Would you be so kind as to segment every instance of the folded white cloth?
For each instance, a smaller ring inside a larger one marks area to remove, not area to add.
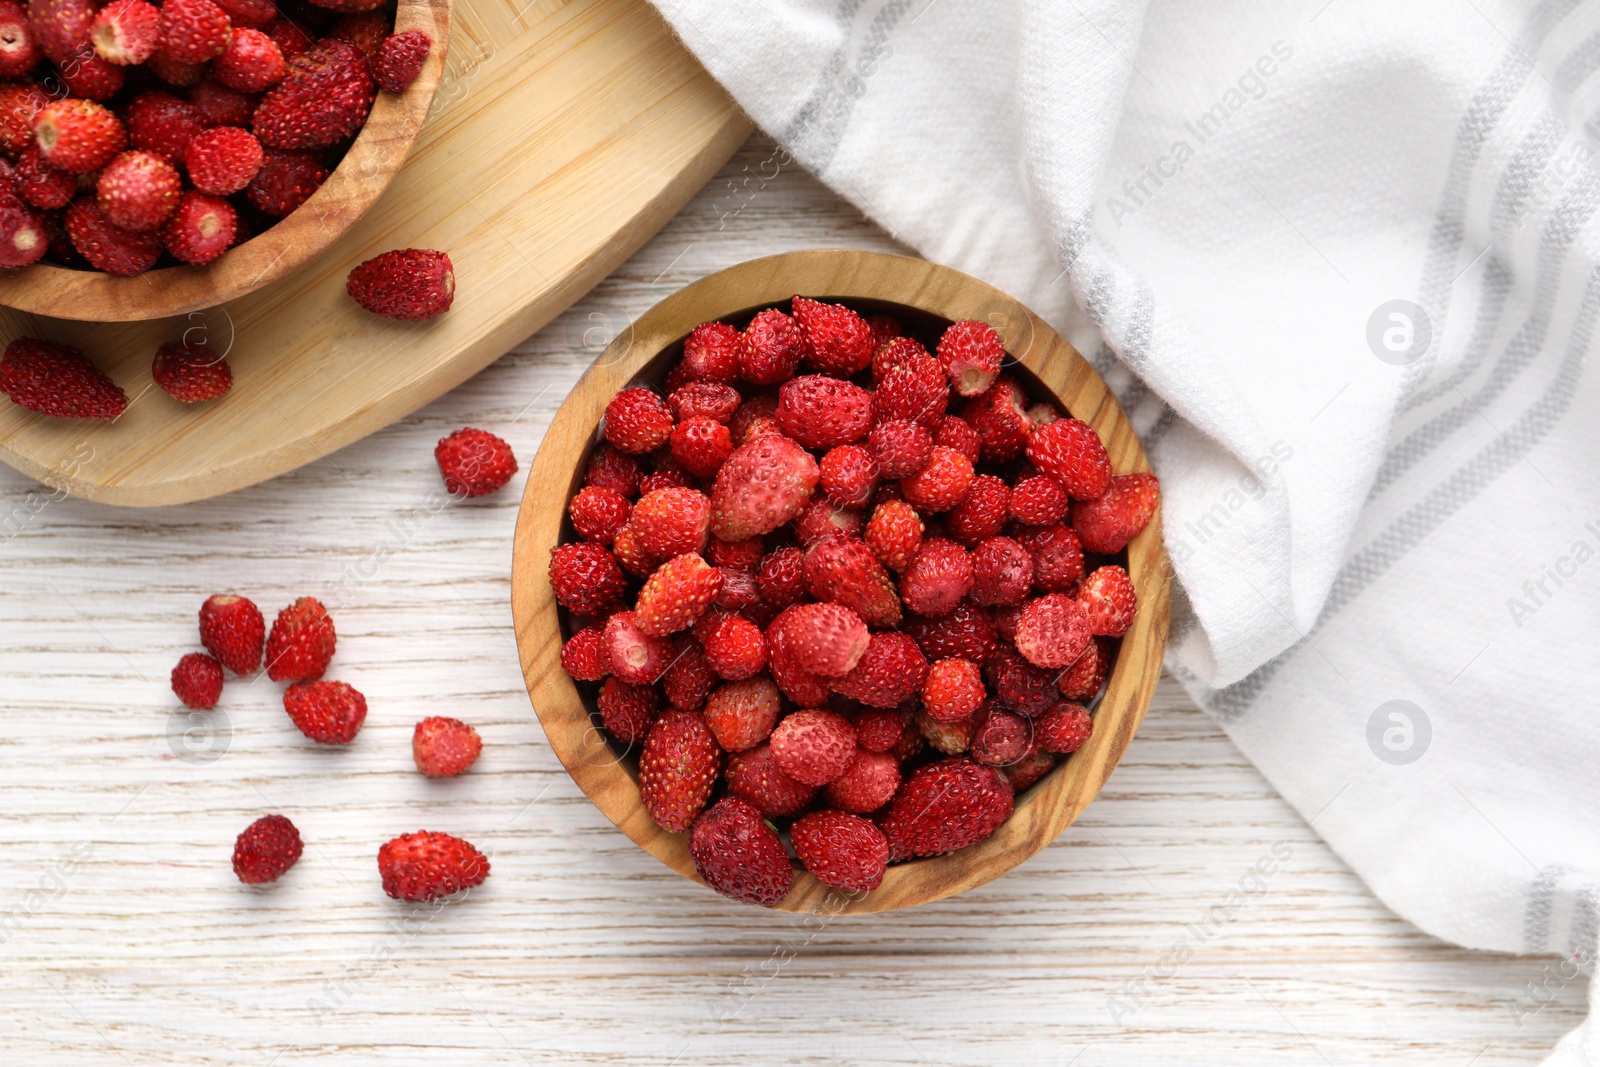
[[[1165,533],[1182,587],[1170,665],[1264,773],[1394,910],[1431,933],[1472,947],[1593,959],[1600,907],[1600,782],[1591,709],[1600,626],[1600,388],[1583,371],[1600,313],[1600,188],[1591,137],[1600,133],[1600,7],[1575,0],[1304,0],[984,0],[655,0],[688,47],[793,157],[916,250],[1010,290],[1068,333],[1121,394],[1163,479]],[[1600,1062],[1600,1025],[1590,1021],[1549,1062]]]

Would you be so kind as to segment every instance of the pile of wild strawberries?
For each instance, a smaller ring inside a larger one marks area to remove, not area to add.
[[[699,874],[721,894],[769,906],[787,895],[796,873],[788,850],[822,882],[849,893],[876,889],[889,863],[952,852],[988,838],[1013,811],[1014,798],[1086,742],[1094,725],[1090,710],[1137,609],[1134,585],[1117,556],[1151,519],[1159,494],[1151,474],[1116,475],[1098,434],[1002,373],[1004,341],[984,322],[950,324],[931,353],[895,319],[795,296],[790,311],[763,309],[743,329],[718,321],[694,329],[659,392],[636,385],[616,395],[568,515],[578,539],[554,548],[548,572],[555,598],[572,616],[561,664],[576,681],[596,684],[602,726],[622,746],[640,745],[638,781],[645,810],[667,831],[686,832]],[[787,820],[788,848],[768,820]]]
[[[394,19],[381,0],[164,0],[158,5],[139,0],[0,0],[0,149],[0,267],[23,267],[44,258],[130,277],[150,269],[164,259],[203,265],[300,206],[323,183],[366,121],[378,89],[401,93],[419,73],[433,43],[422,31],[390,32]]]

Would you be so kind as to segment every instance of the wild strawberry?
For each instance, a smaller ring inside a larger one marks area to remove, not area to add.
[[[888,754],[901,739],[907,727],[909,716],[899,709],[864,708],[857,713],[852,721],[857,731],[857,744],[860,749],[866,752]]]
[[[1058,689],[1062,697],[1069,701],[1087,702],[1093,699],[1104,685],[1110,668],[1112,655],[1111,642],[1103,637],[1096,637],[1086,648],[1084,653],[1067,670],[1063,671],[1057,681]]]
[[[1074,499],[1089,500],[1102,496],[1110,486],[1111,472],[1110,461],[1100,437],[1088,424],[1076,419],[1061,419],[1040,428],[1030,435],[1027,446],[1028,459],[1040,470],[1054,477]]]
[[[1008,505],[1010,515],[1022,524],[1033,526],[1047,526],[1058,522],[1065,516],[1070,502],[1067,492],[1053,477],[1046,475],[1035,475],[1020,479],[1011,487]]]
[[[336,633],[333,621],[322,604],[313,597],[301,597],[277,615],[268,637],[265,651],[267,672],[270,680],[298,682],[318,679],[324,674],[336,648]]]
[[[383,253],[358,265],[347,276],[347,293],[361,306],[372,313],[398,320],[420,320],[434,317],[450,309],[455,293],[455,281],[450,257],[442,251],[408,248]]]
[[[670,440],[672,456],[697,479],[712,479],[733,451],[730,434],[726,426],[704,417],[694,417],[678,423],[673,429]]]
[[[346,41],[356,46],[371,65],[376,61],[380,45],[390,30],[390,20],[383,11],[373,10],[343,15],[323,33],[324,37]]]
[[[34,121],[40,111],[50,102],[50,98],[36,85],[24,81],[0,85],[0,149],[13,159],[35,144]]]
[[[697,380],[680,387],[669,394],[668,401],[674,417],[679,423],[692,418],[704,418],[726,425],[740,404],[741,398],[738,392],[730,386],[715,381]]]
[[[180,341],[165,343],[159,347],[152,365],[152,378],[158,386],[174,398],[185,403],[203,402],[223,396],[230,390],[233,381],[231,370],[225,360],[203,345]]]
[[[988,605],[1007,605],[1020,604],[1026,596],[1033,581],[1034,563],[1032,554],[1018,542],[1008,537],[992,537],[979,543],[972,551],[973,584],[971,596],[976,603]]]
[[[866,449],[856,445],[840,445],[829,450],[822,458],[820,465],[820,484],[830,499],[839,506],[861,508],[868,502],[877,483],[879,472],[878,464]]]
[[[1072,506],[1071,520],[1086,549],[1108,555],[1118,552],[1149,523],[1159,499],[1159,484],[1157,478],[1151,474],[1137,473],[1112,477],[1105,493],[1096,499],[1075,501]]]
[[[103,167],[121,152],[126,142],[126,133],[120,121],[106,108],[89,100],[65,99],[48,104],[38,110],[33,119],[35,140],[46,161],[56,168],[77,173],[86,173]]]
[[[590,626],[578,631],[564,643],[560,655],[561,665],[568,675],[578,681],[598,681],[606,675],[606,669],[602,652],[602,631],[600,627]]]
[[[257,101],[257,97],[224,86],[211,77],[205,77],[190,89],[187,95],[188,102],[198,110],[205,123],[210,126],[245,127],[250,125]]]
[[[1070,592],[1083,576],[1084,568],[1082,548],[1077,534],[1069,527],[1054,525],[1043,529],[1019,532],[1017,539],[1033,554],[1033,582],[1041,591],[1061,593]]]
[[[231,594],[209,596],[199,611],[199,632],[202,643],[227,669],[238,675],[252,674],[259,668],[265,637],[264,617],[254,603],[246,598]]]
[[[872,331],[875,346],[881,346],[889,341],[902,335],[903,327],[899,319],[892,315],[886,314],[878,314],[866,317],[868,324]]]
[[[373,66],[374,76],[381,89],[392,93],[404,92],[416,78],[431,50],[431,37],[419,30],[408,30],[386,37],[380,45]]]
[[[627,573],[639,579],[647,578],[659,563],[658,559],[646,550],[640,540],[637,531],[631,524],[619,530],[610,546],[616,560]]]
[[[584,484],[612,489],[627,499],[632,500],[638,498],[641,473],[637,459],[603,442],[592,454],[585,469]]]
[[[278,15],[276,4],[269,0],[221,0],[218,4],[229,17],[232,24],[236,27],[242,26],[254,28],[259,28],[272,22]]]
[[[90,0],[29,0],[27,13],[28,27],[34,40],[48,58],[57,63],[64,63],[83,45],[89,41],[96,11]]]
[[[161,238],[167,250],[175,257],[187,263],[201,265],[213,261],[233,245],[237,232],[237,214],[231,203],[219,197],[191,191],[182,194],[177,207],[161,230]]]
[[[9,342],[0,361],[0,391],[22,407],[54,417],[116,419],[128,406],[126,394],[107,376],[94,367],[78,349],[48,341],[22,337]]]
[[[914,475],[926,467],[932,456],[933,436],[926,427],[916,422],[905,420],[891,420],[878,423],[871,431],[869,437],[869,449],[886,479],[900,479]]]
[[[446,489],[453,496],[471,498],[493,493],[507,484],[519,468],[510,445],[494,434],[478,429],[467,427],[455,431],[438,442],[434,452]]]
[[[177,170],[163,158],[152,153],[134,150],[120,154],[102,170],[97,181],[97,203],[112,225],[131,232],[144,232],[156,229],[170,216],[178,204],[181,186]]]
[[[741,336],[739,350],[740,377],[754,385],[771,386],[786,382],[791,378],[805,350],[805,343],[799,328],[789,316],[776,309],[769,309],[756,314]]]
[[[730,542],[717,538],[712,538],[708,550],[708,558],[714,565],[726,569],[748,570],[752,571],[757,567],[764,556],[763,538],[757,536],[744,541]]]
[[[11,268],[26,266],[41,259],[49,248],[49,235],[44,222],[33,209],[14,196],[0,193],[0,267]]]
[[[863,533],[865,542],[884,566],[895,571],[902,571],[910,564],[921,544],[924,524],[914,508],[902,501],[889,501],[878,504]]]
[[[320,152],[311,150],[286,150],[269,147],[265,149],[262,165],[246,189],[246,195],[252,206],[265,214],[277,217],[288,216],[314,194],[331,173],[322,161]]]
[[[205,64],[181,60],[167,54],[159,49],[144,63],[144,69],[155,75],[170,86],[177,88],[189,88],[199,83],[205,71]]]
[[[224,679],[221,665],[212,656],[201,653],[188,653],[181,658],[171,673],[171,687],[184,705],[194,710],[212,710],[220,698]]]
[[[817,461],[796,442],[778,434],[765,434],[739,446],[718,471],[711,501],[711,530],[723,540],[736,541],[771,532],[797,516],[810,498],[821,476]]]
[[[99,10],[91,23],[89,37],[95,51],[102,60],[118,65],[135,65],[144,63],[156,50],[160,39],[160,9],[142,0],[115,0]]]
[[[634,685],[614,676],[606,678],[596,701],[604,728],[620,742],[630,746],[644,741],[659,711],[660,702],[656,689],[651,685]]]
[[[990,609],[990,615],[996,632],[1003,641],[1014,644],[1017,621],[1021,613],[1023,605],[1017,605],[996,606]],[[1015,659],[1025,663],[1020,656],[1016,654]],[[987,670],[989,663],[985,664]],[[1014,654],[1014,649],[1009,650]]]
[[[188,63],[204,63],[223,54],[232,36],[231,21],[225,12],[210,0],[164,0],[159,25],[161,38],[159,50],[166,58]]]
[[[260,142],[247,131],[238,127],[220,126],[202,132],[191,140],[185,154],[185,162],[191,181],[199,191],[216,195],[224,195],[244,190],[260,169],[264,156]]]
[[[780,433],[774,417],[777,405],[777,396],[763,393],[744,399],[729,418],[728,423],[733,443],[736,448],[767,433]]]
[[[1037,718],[1035,726],[1040,743],[1046,751],[1061,754],[1067,754],[1078,750],[1092,734],[1093,721],[1088,712],[1078,704],[1062,700]]]
[[[791,300],[791,313],[805,343],[807,360],[811,367],[820,373],[838,378],[848,378],[869,366],[876,346],[871,328],[855,311],[838,304],[828,304],[798,296]]]
[[[14,0],[5,0],[0,5],[0,78],[11,78],[20,77],[30,72],[43,58],[42,50],[28,24],[24,5]]]
[[[865,526],[865,514],[859,509],[842,507],[825,497],[821,496],[813,499],[793,522],[793,532],[802,549],[808,549],[827,536],[837,534],[858,538]]]
[[[780,710],[781,700],[778,688],[770,679],[764,677],[729,683],[711,693],[706,701],[704,712],[705,720],[722,748],[729,752],[744,752],[764,742],[772,733]]]
[[[418,770],[427,777],[454,777],[469,769],[481,754],[482,743],[477,731],[470,725],[452,718],[435,716],[420,720],[414,727],[412,746],[413,759]]]
[[[1023,406],[1025,397],[1020,387],[1009,378],[1001,376],[989,390],[967,401],[958,413],[979,434],[982,461],[999,463],[1014,459],[1023,453],[1034,427]]]
[[[936,616],[950,612],[973,587],[973,568],[970,556],[959,544],[940,538],[930,538],[922,543],[917,554],[900,576],[900,595],[906,606],[920,615]]]
[[[917,344],[916,351],[906,351],[898,361],[877,373],[877,385],[873,395],[874,418],[879,422],[898,421],[916,421],[931,431],[936,429],[946,414],[949,390],[948,381],[936,362]],[[890,349],[903,344],[897,341]]]
[[[774,622],[774,627],[780,628],[784,645],[812,673],[827,677],[837,677],[848,673],[860,659],[870,641],[867,626],[854,611],[835,603],[811,603],[789,606]]]
[[[1043,750],[1034,750],[1011,764],[998,768],[1016,792],[1021,792],[1029,788],[1052,770],[1058,761],[1053,754]]]
[[[636,386],[621,391],[609,403],[606,411],[604,432],[608,441],[625,452],[640,454],[651,452],[669,442],[674,430],[672,411],[657,393],[645,388]]]
[[[822,450],[857,441],[867,433],[872,421],[871,396],[864,390],[848,382],[820,375],[807,375],[790,380],[780,388],[778,406],[774,417],[783,433],[807,447]]]
[[[960,758],[941,761],[916,770],[897,793],[881,827],[890,845],[890,860],[937,855],[964,848],[988,837],[1011,815],[1015,795],[1009,783],[996,770]]]
[[[173,163],[182,162],[191,139],[204,130],[207,124],[198,107],[169,93],[150,90],[137,96],[125,108],[128,139],[132,148],[159,154]]]
[[[662,676],[661,684],[668,703],[672,706],[685,710],[700,710],[720,680],[709,664],[701,643],[686,634],[678,640],[678,648],[672,663]]]
[[[928,664],[915,641],[904,633],[890,631],[874,633],[865,652],[851,671],[833,682],[833,688],[844,696],[874,707],[894,707],[920,692],[926,680]]]
[[[849,721],[832,712],[821,710],[800,710],[784,718],[771,733],[772,752],[780,768],[792,778],[810,785],[821,786],[835,779],[849,766],[855,751],[855,732]]]
[[[973,732],[968,745],[969,756],[977,764],[992,767],[1003,767],[1013,764],[1028,754],[1033,744],[1033,729],[1028,719],[1003,707],[997,702],[992,701],[975,715]]]
[[[277,44],[286,61],[309,51],[317,42],[304,28],[291,19],[277,15],[276,5],[272,4],[274,16],[260,28]],[[241,0],[224,0],[224,7],[239,3]]]
[[[689,849],[699,875],[715,891],[737,901],[765,906],[775,905],[787,895],[793,883],[794,870],[784,845],[756,808],[737,797],[728,797],[720,801],[695,821],[690,837]]]
[[[367,714],[365,696],[344,682],[319,681],[296,681],[286,689],[283,698],[285,709],[296,726],[305,736],[320,744],[349,744],[359,731]]]
[[[633,611],[619,611],[609,617],[602,632],[602,657],[607,670],[621,679],[632,684],[646,685],[656,683],[672,662],[677,649],[670,638],[646,634],[638,625]]]
[[[931,355],[921,342],[901,334],[879,340],[874,352],[871,368],[872,376],[875,382],[879,382],[894,368],[917,357],[931,359]]]
[[[687,628],[709,607],[720,589],[721,577],[719,570],[709,565],[698,554],[684,554],[667,560],[650,576],[639,593],[635,609],[637,627],[646,634],[659,637]]]
[[[857,614],[871,627],[886,628],[897,626],[901,617],[901,605],[893,584],[876,557],[863,541],[835,533],[824,538],[806,552],[803,568],[807,587],[813,597],[842,605]]]
[[[777,765],[768,743],[749,750],[730,754],[726,774],[729,793],[751,804],[765,817],[779,817],[793,814],[807,806],[817,792],[817,787],[807,785],[785,774]]]
[[[1081,604],[1065,594],[1052,593],[1028,602],[1018,618],[1016,640],[1017,650],[1031,662],[1040,667],[1057,668],[1070,665],[1083,653],[1091,638],[1089,615]]]
[[[285,77],[266,93],[255,113],[253,133],[266,145],[279,148],[319,148],[332,146],[353,136],[364,124],[377,91],[365,58],[353,44],[325,38],[311,48],[287,61]]]
[[[766,603],[780,610],[798,601],[806,595],[806,589],[803,568],[804,555],[800,550],[791,546],[786,546],[777,549],[763,557],[757,572],[758,584],[762,598]]]
[[[71,96],[98,102],[108,101],[125,87],[126,75],[123,67],[110,63],[98,56],[90,45],[85,43],[65,62],[58,66],[60,77]]]
[[[617,534],[628,522],[632,506],[628,499],[614,489],[601,486],[585,486],[569,501],[569,512],[574,528],[582,539],[609,546]]]
[[[1032,717],[1047,709],[1056,699],[1053,672],[1034,665],[1015,650],[1003,646],[993,654],[985,664],[992,691],[1003,705],[1024,715]]]
[[[879,809],[891,799],[900,782],[899,762],[890,753],[858,749],[851,762],[840,776],[823,788],[823,797],[828,804],[842,811],[864,814]]]
[[[708,322],[695,327],[684,341],[681,366],[685,368],[689,382],[732,383],[740,378],[740,332],[734,327],[724,322]]]
[[[22,154],[16,166],[16,179],[19,194],[32,205],[42,208],[55,209],[64,207],[71,202],[78,189],[77,179],[74,175],[51,166],[35,146]]]
[[[713,504],[705,495],[693,489],[673,487],[647,491],[633,507],[628,525],[647,554],[659,560],[664,560],[678,555],[703,552],[707,542]]]
[[[988,390],[998,376],[1005,353],[1003,341],[995,330],[985,322],[967,320],[954,323],[941,336],[936,353],[939,364],[948,376],[955,391],[965,397],[977,396]]]
[[[928,660],[960,658],[983,664],[996,649],[996,631],[988,613],[968,602],[962,602],[946,615],[935,618],[913,616],[907,620],[905,632],[914,638]]]
[[[946,415],[939,422],[934,433],[934,444],[951,448],[961,453],[975,464],[981,459],[981,440],[978,434],[966,421],[955,415]]]
[[[640,480],[640,492],[642,496],[663,488],[671,488],[696,490],[698,483],[685,471],[675,466],[668,469],[657,470],[646,475]]]
[[[905,730],[900,741],[888,752],[903,766],[907,766],[921,754],[926,742],[920,730],[920,724],[927,717],[919,713],[912,717],[912,726]]]
[[[765,638],[760,626],[735,614],[713,630],[704,643],[706,663],[720,677],[729,681],[738,681],[749,678],[761,671],[766,664],[767,650]]]
[[[265,816],[255,821],[237,836],[232,857],[233,870],[240,881],[248,885],[269,884],[275,882],[297,862],[303,851],[303,842],[296,827],[286,817],[274,814]]]
[[[934,446],[928,464],[919,473],[900,481],[899,485],[906,501],[924,513],[936,513],[951,510],[965,497],[974,478],[973,467],[966,457],[951,449]]]
[[[983,702],[987,695],[978,666],[970,660],[957,658],[939,660],[930,666],[922,691],[923,706],[930,716],[942,722],[954,722],[969,718]]]
[[[916,713],[915,720],[919,736],[936,751],[948,756],[960,755],[967,752],[975,726],[975,720],[971,717],[953,722],[943,722],[934,718],[924,709]]]
[[[768,647],[768,667],[770,675],[783,693],[792,702],[803,707],[816,707],[828,701],[831,692],[828,679],[811,672],[785,644],[778,626],[769,625],[766,636]]]
[[[865,892],[875,889],[881,884],[888,861],[888,844],[883,834],[873,822],[861,816],[833,810],[823,810],[803,816],[794,823],[790,831],[797,858],[807,870],[827,885],[846,892]]]
[[[420,831],[399,836],[380,847],[376,860],[384,891],[389,897],[410,902],[424,902],[447,896],[482,884],[490,872],[490,862],[480,851],[464,840],[439,832]]]
[[[1103,566],[1088,574],[1077,595],[1078,602],[1086,609],[1091,634],[1118,637],[1126,633],[1133,620],[1137,600],[1134,586],[1126,570],[1119,566]]]
[[[260,93],[281,81],[287,71],[285,61],[277,45],[270,37],[256,29],[235,28],[225,50],[211,62],[209,70],[212,77],[223,86],[247,93]]]
[[[656,719],[645,738],[639,764],[639,788],[644,807],[653,820],[670,832],[680,832],[687,829],[708,801],[721,769],[722,753],[704,716],[699,713],[669,708]]]

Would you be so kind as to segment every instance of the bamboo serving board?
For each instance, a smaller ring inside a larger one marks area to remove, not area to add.
[[[447,64],[428,123],[388,193],[327,252],[288,278],[220,307],[177,318],[116,324],[70,322],[0,309],[0,341],[27,334],[77,345],[128,392],[132,404],[115,423],[47,418],[0,400],[0,460],[61,491],[121,506],[165,505],[205,498],[258,482],[312,461],[387,425],[454,387],[551,319],[622,262],[681,207],[750,132],[749,122],[643,0],[475,0],[456,4]],[[410,245],[447,250],[456,268],[457,296],[452,310],[428,323],[398,323],[364,313],[343,291],[348,269],[381,251]],[[150,364],[158,344],[186,336],[227,354],[236,385],[221,401],[188,408],[152,386]]]

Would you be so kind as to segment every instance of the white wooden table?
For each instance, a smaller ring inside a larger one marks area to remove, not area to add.
[[[1033,860],[988,887],[913,911],[820,923],[731,904],[682,879],[636,848],[591,807],[550,753],[522,687],[509,619],[510,539],[523,476],[495,497],[434,513],[416,510],[438,483],[432,444],[462,423],[504,434],[527,462],[564,394],[617,329],[667,293],[711,271],[760,254],[821,245],[899,250],[895,242],[801,171],[773,172],[771,143],[756,139],[641,253],[564,316],[460,389],[412,417],[301,471],[221,499],[152,512],[42,499],[23,477],[0,467],[0,619],[0,1064],[11,1064],[861,1064],[1424,1064],[1428,1067],[1535,1063],[1582,1015],[1583,981],[1527,992],[1548,977],[1545,961],[1475,954],[1437,942],[1388,912],[1171,682],[1164,684],[1128,757],[1083,819]],[[368,695],[368,723],[349,751],[319,750],[294,730],[271,683],[229,683],[221,705],[231,732],[210,750],[179,713],[166,681],[172,663],[197,645],[194,614],[205,595],[237,587],[272,612],[300,593],[325,596],[341,632],[333,673]],[[437,913],[394,903],[380,892],[373,855],[389,836],[421,828],[454,831],[493,853],[493,875],[478,893]],[[289,814],[308,841],[303,860],[276,888],[244,889],[229,869],[234,835],[269,810]],[[410,727],[428,713],[473,721],[487,742],[480,764],[460,780],[426,781],[411,768]],[[1273,848],[1290,856],[1251,905],[1209,932],[1191,928]],[[1194,956],[1149,978],[1142,1007],[1120,994],[1186,939]]]

